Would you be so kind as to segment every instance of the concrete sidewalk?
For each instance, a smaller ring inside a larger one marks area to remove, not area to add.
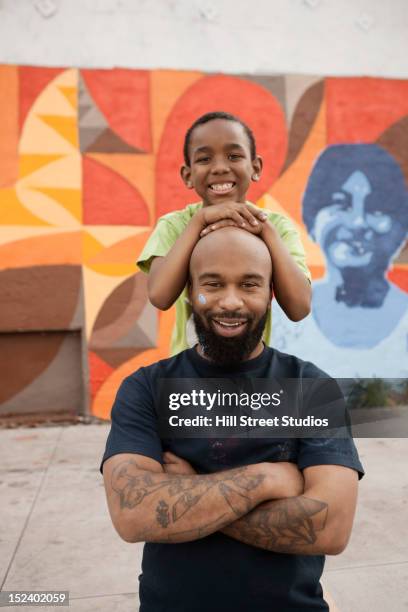
[[[98,469],[109,429],[109,425],[78,425],[0,431],[0,590],[70,590],[70,608],[78,612],[135,612],[138,608],[138,582],[142,545],[124,543],[115,532],[108,515],[102,479]],[[340,556],[328,557],[323,582],[333,597],[340,612],[401,612],[408,609],[408,528],[408,445],[406,439],[359,439],[357,445],[367,474],[361,483],[358,510],[352,537],[347,550]],[[39,610],[30,605],[23,610]]]

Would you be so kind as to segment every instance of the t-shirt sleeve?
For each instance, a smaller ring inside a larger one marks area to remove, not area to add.
[[[157,429],[157,421],[154,408],[152,395],[142,370],[138,371],[125,379],[121,384],[116,396],[111,413],[111,428],[107,440],[105,450],[100,467],[101,474],[104,461],[114,455],[121,453],[130,453],[141,454],[162,463],[162,445]]]
[[[358,472],[359,480],[364,476],[364,470],[359,458],[350,427],[350,420],[345,400],[343,394],[335,380],[329,377],[325,379],[319,379],[312,382],[311,388],[305,400],[307,404],[306,413],[320,417],[329,416],[329,423],[334,427],[332,436],[317,438],[300,438],[298,461],[298,467],[302,470],[308,467],[319,465],[338,465],[351,468]]]
[[[281,238],[299,267],[311,283],[311,274],[306,262],[306,253],[298,231],[290,220],[283,215],[273,214],[271,218],[272,223],[273,223],[278,231]]]
[[[158,220],[157,224],[147,241],[137,261],[137,265],[142,272],[148,273],[153,259],[159,256],[166,256],[176,241],[181,232],[177,230],[177,222],[176,224],[164,216]]]

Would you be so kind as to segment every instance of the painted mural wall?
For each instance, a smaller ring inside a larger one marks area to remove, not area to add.
[[[266,168],[260,181],[251,187],[250,200],[289,216],[299,230],[306,249],[314,286],[313,314],[299,324],[290,323],[273,304],[273,344],[280,349],[310,359],[335,376],[408,375],[408,252],[405,246],[408,221],[408,81],[367,78],[324,78],[316,76],[232,76],[168,70],[89,70],[0,66],[0,308],[1,378],[0,411],[6,411],[17,396],[29,398],[47,388],[58,372],[62,384],[67,356],[75,363],[71,333],[82,332],[82,370],[86,375],[90,413],[107,419],[120,380],[139,367],[167,356],[174,311],[158,312],[148,303],[145,278],[134,263],[159,216],[192,202],[179,177],[184,132],[197,116],[210,110],[224,110],[237,114],[252,127]],[[18,344],[17,337],[36,332],[35,341]],[[41,349],[35,345],[43,332],[53,333]],[[20,365],[31,362],[29,373]]]

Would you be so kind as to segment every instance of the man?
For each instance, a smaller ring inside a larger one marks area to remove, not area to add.
[[[122,382],[112,410],[112,426],[102,464],[109,509],[115,527],[122,538],[129,542],[145,541],[140,588],[141,612],[171,611],[262,612],[273,611],[328,610],[319,581],[323,568],[325,554],[339,554],[346,546],[351,530],[356,503],[358,475],[364,473],[351,439],[205,439],[178,438],[161,440],[158,433],[156,408],[159,380],[187,378],[231,378],[241,380],[259,378],[325,378],[325,374],[312,365],[264,346],[261,338],[271,299],[271,259],[265,243],[259,238],[242,229],[227,227],[215,231],[199,241],[191,257],[189,291],[199,343],[193,348],[137,371]]]

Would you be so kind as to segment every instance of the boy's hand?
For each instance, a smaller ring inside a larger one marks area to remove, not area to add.
[[[204,235],[213,229],[218,229],[227,225],[233,225],[247,229],[258,229],[267,218],[267,215],[253,206],[245,203],[240,203],[232,201],[223,202],[223,203],[202,208],[199,213],[202,222],[204,227],[200,235]]]
[[[183,459],[168,451],[163,454],[163,462],[164,460],[163,468],[165,473],[180,475],[195,475],[196,472],[189,462]]]
[[[239,227],[255,234],[259,235],[262,231],[264,222],[268,219],[266,213],[249,204],[239,203],[230,201],[204,208],[199,212],[203,213],[203,218],[206,225],[200,233],[201,238],[210,232],[228,226],[232,226]]]

